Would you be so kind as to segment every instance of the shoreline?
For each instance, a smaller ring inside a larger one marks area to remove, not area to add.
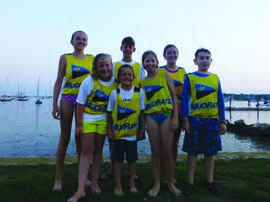
[[[270,111],[270,107],[225,107],[225,110],[228,111]]]
[[[5,158],[1,157],[0,160],[0,166],[8,166],[13,165],[11,166],[31,165],[54,165],[55,163],[55,158],[57,157],[15,157]],[[224,160],[243,159],[269,159],[270,161],[270,152],[220,152],[216,155],[215,156],[215,160]],[[149,162],[151,161],[150,157],[152,157],[149,155],[141,155],[138,160],[137,163],[142,163]],[[77,163],[77,157],[75,156],[67,156],[65,160],[65,164],[72,164]],[[178,156],[178,160],[179,162],[186,161],[186,154],[179,154]],[[111,160],[107,157],[103,157],[103,163],[107,163]],[[203,154],[199,155],[198,156],[198,160],[203,160]]]

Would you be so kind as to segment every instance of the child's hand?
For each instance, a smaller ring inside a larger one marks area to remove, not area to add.
[[[82,126],[80,125],[78,126],[76,126],[75,133],[76,136],[78,137],[82,137]]]
[[[177,129],[178,127],[178,118],[172,117],[170,121],[170,130],[172,130],[172,131]]]
[[[115,137],[114,133],[112,131],[108,131],[107,134],[108,138],[110,139],[114,139]]]
[[[224,123],[220,123],[219,126],[219,132],[222,136],[223,135],[226,133],[227,129],[226,124]]]
[[[145,129],[142,129],[138,131],[137,134],[137,140],[141,140],[145,139]]]
[[[52,116],[53,114],[54,119],[60,119],[60,113],[59,106],[57,105],[53,105]]]
[[[190,125],[188,119],[189,118],[184,118],[183,121],[183,128],[187,134],[190,133]]]

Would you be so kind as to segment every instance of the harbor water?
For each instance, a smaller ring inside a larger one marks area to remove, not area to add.
[[[35,105],[35,98],[31,98],[27,101],[21,101],[13,100],[9,102],[0,102],[0,157],[22,157],[45,156],[53,156],[55,155],[59,137],[60,126],[59,125],[59,120],[54,120],[51,114],[52,106],[52,99],[50,98],[42,99],[43,103],[39,105]],[[270,141],[253,140],[245,137],[241,137],[229,132],[227,132],[222,138],[223,152],[257,152],[270,151]],[[233,123],[235,120],[243,119],[246,124],[261,123],[270,123],[270,111],[262,111],[258,113],[257,111],[231,111],[233,112],[226,111],[226,119]],[[146,139],[138,143],[138,150],[139,154],[150,154],[150,147],[147,137]],[[75,155],[74,126],[72,127],[72,136],[70,144],[68,148],[67,155]],[[181,138],[179,144],[179,152],[181,153],[182,144],[183,142],[184,132],[182,132]],[[106,141],[104,148],[104,155],[109,155],[108,144]],[[248,104],[245,102],[237,102],[232,104],[239,106],[246,105]]]

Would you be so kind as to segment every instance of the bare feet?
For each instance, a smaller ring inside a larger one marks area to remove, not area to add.
[[[169,184],[168,183],[168,187],[173,194],[178,197],[182,195],[182,192],[174,186],[174,184],[171,185]]]
[[[85,183],[85,187],[91,187],[92,183],[88,178]]]
[[[75,193],[75,195],[74,195],[70,198],[66,201],[68,202],[76,202],[80,200],[81,198],[85,197],[85,191],[83,194]]]
[[[149,197],[155,198],[159,192],[160,190],[160,186],[155,186],[150,190],[148,192]]]
[[[51,189],[54,191],[62,191],[62,186],[61,182],[58,182],[56,181],[53,188]]]
[[[101,190],[98,186],[94,186],[92,185],[91,189],[93,194],[96,195],[102,194],[101,193],[102,191]]]
[[[123,196],[124,194],[122,190],[114,190],[114,195],[117,196]]]
[[[134,187],[135,188],[130,188],[130,193],[133,194],[137,194],[138,192],[136,188]]]

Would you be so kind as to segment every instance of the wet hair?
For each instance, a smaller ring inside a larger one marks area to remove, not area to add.
[[[169,44],[165,46],[163,52],[163,56],[165,57],[166,52],[168,49],[173,47],[174,48],[177,50],[177,54],[179,52],[177,47],[173,44]]]
[[[76,34],[80,32],[85,34],[87,37],[87,35],[84,31],[80,30],[78,30],[74,32],[71,37],[71,42],[72,42]]]
[[[145,58],[149,55],[153,55],[158,62],[157,54],[153,51],[152,50],[148,50],[144,52],[142,56],[142,65],[143,65]],[[158,68],[158,65],[157,66]]]
[[[123,64],[125,65],[120,66],[117,73],[117,79],[119,83],[119,76],[121,72],[124,68],[130,68],[132,70],[133,78],[134,79],[135,79],[135,75],[134,70],[132,66],[127,64]]]
[[[195,60],[197,58],[199,53],[204,52],[205,52],[211,55],[211,53],[208,49],[202,48],[198,49],[197,49],[195,53]]]
[[[121,46],[126,45],[135,47],[135,42],[133,38],[129,36],[124,38],[123,39],[121,45]]]
[[[96,55],[93,61],[92,73],[92,77],[95,81],[96,80],[99,78],[97,71],[98,67],[98,63],[100,60],[109,59],[111,64],[111,68],[113,66],[112,61],[112,59],[110,55],[105,53],[100,53]]]

